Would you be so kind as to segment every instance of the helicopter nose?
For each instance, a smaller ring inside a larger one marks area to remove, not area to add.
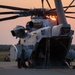
[[[11,32],[14,37],[24,38],[25,34],[25,31],[21,29],[17,30],[12,30]]]
[[[12,30],[11,31],[11,32],[14,38],[15,37],[24,38],[25,34],[26,36],[25,29],[22,27],[17,27]]]

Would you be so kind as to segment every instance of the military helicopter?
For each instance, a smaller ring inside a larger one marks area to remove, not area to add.
[[[15,10],[17,11],[7,12],[0,12],[0,15],[11,14],[16,14],[15,16],[5,17],[7,18],[2,18],[1,17],[0,22],[3,21],[14,19],[21,17],[24,17],[31,16],[31,21],[27,22],[26,27],[21,26],[17,26],[12,30],[11,31],[12,35],[17,38],[19,38],[19,40],[17,44],[15,46],[17,50],[17,56],[18,68],[21,68],[23,65],[23,67],[27,67],[25,64],[25,61],[28,61],[28,67],[38,68],[50,68],[55,67],[53,68],[58,67],[69,67],[66,63],[67,61],[68,65],[70,61],[66,60],[69,59],[65,56],[70,53],[69,50],[71,45],[74,32],[71,28],[70,24],[67,23],[66,18],[70,18],[75,19],[75,17],[67,16],[64,15],[67,14],[75,14],[75,12],[70,12],[66,11],[70,8],[71,8],[75,7],[75,5],[72,5],[75,0],[72,1],[69,5],[70,6],[67,6],[63,7],[62,5],[62,1],[60,0],[54,0],[56,9],[55,7],[54,9],[53,7],[53,10],[48,0],[46,0],[47,3],[50,9],[45,9],[44,6],[44,0],[41,0],[42,6],[42,8],[32,9],[23,8],[8,6],[4,5],[0,5],[0,8],[3,8]],[[64,9],[65,7],[65,11]]]

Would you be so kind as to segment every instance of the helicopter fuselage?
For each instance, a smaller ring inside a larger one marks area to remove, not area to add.
[[[72,34],[69,33],[72,32],[69,28],[70,27],[65,27],[64,32],[63,31],[63,25],[61,24],[58,25],[54,24],[58,22],[51,23],[53,22],[50,22],[50,19],[40,19],[34,18],[36,19],[32,19],[33,24],[34,22],[34,27],[30,28],[32,31],[28,31],[27,34],[28,35],[24,37],[26,38],[20,38],[20,41],[19,45],[23,45],[28,47],[29,50],[35,51],[39,51],[40,50],[41,52],[41,49],[45,57],[45,53],[47,44],[48,44],[48,48],[50,53],[50,58],[53,59],[59,59],[63,58],[61,59],[65,58],[66,55],[69,49],[69,47],[71,43],[72,38]],[[41,24],[42,24],[42,28],[36,28]],[[36,46],[37,44],[37,48]],[[38,26],[35,26],[36,25]]]
[[[67,12],[63,10],[63,8],[61,0],[54,0],[56,9],[51,9],[50,5],[48,0],[46,0],[48,4],[48,5],[50,8],[50,10],[44,9],[44,5],[43,1],[45,0],[41,0],[42,2],[42,9],[26,9],[14,7],[1,5],[2,8],[6,8],[16,10],[22,10],[21,12],[17,11],[19,12],[14,11],[16,12],[4,12],[0,13],[1,14],[18,14],[14,16],[13,16],[0,19],[0,21],[10,20],[11,19],[15,19],[20,17],[24,17],[31,16],[31,21],[27,22],[26,26],[25,27],[21,26],[17,26],[11,31],[12,35],[16,37],[17,38],[19,38],[19,40],[16,46],[17,54],[18,66],[20,69],[21,65],[24,66],[25,66],[24,62],[28,60],[29,62],[29,60],[33,60],[35,62],[36,66],[43,66],[43,63],[46,67],[50,65],[51,65],[55,66],[53,65],[59,66],[64,64],[63,60],[64,61],[66,57],[66,56],[69,51],[71,44],[74,32],[75,31],[71,30],[70,24],[67,23],[66,18],[64,12]],[[65,7],[68,8],[70,7]],[[72,18],[74,18],[73,16]]]

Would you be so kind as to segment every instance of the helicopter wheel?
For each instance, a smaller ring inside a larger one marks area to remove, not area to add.
[[[18,68],[22,68],[21,59],[19,57],[17,61],[17,66]]]
[[[73,69],[75,69],[75,66],[73,66]]]

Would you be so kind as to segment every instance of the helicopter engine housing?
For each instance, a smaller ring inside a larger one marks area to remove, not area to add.
[[[22,26],[18,26],[11,31],[12,35],[17,37],[22,38],[25,36],[25,28]]]

